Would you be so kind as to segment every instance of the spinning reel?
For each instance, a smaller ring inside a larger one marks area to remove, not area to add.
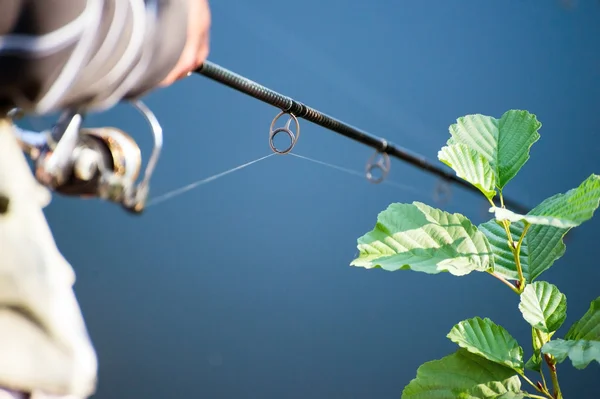
[[[162,129],[156,117],[141,101],[136,101],[131,104],[141,112],[150,125],[154,139],[154,147],[141,181],[136,184],[142,168],[142,159],[140,147],[127,133],[115,127],[82,128],[83,114],[71,110],[63,113],[53,128],[40,134],[28,135],[23,132],[18,139],[24,151],[34,162],[36,179],[43,185],[54,191],[65,195],[83,198],[99,198],[120,204],[128,211],[138,214],[144,210],[149,191],[149,182],[158,160],[162,146]],[[20,111],[14,108],[8,115],[12,117]]]

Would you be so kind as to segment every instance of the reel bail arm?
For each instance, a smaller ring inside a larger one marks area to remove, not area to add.
[[[68,110],[63,113],[52,129],[34,138],[23,133],[18,139],[24,151],[34,161],[35,175],[39,182],[53,191],[65,195],[83,198],[99,198],[119,204],[127,211],[137,214],[143,213],[148,196],[150,180],[158,161],[163,141],[162,127],[153,113],[144,103],[138,100],[131,103],[145,118],[149,124],[154,138],[154,146],[141,181],[137,183],[142,167],[141,150],[133,138],[124,131],[114,127],[86,128],[81,127],[84,117],[78,110]],[[19,111],[13,110],[8,116],[14,115]]]

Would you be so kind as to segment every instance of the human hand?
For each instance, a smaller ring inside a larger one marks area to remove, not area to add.
[[[208,0],[189,0],[187,39],[182,53],[176,65],[167,76],[158,86],[164,87],[168,86],[176,81],[187,76],[201,65],[206,59],[209,53],[210,39],[211,15]]]

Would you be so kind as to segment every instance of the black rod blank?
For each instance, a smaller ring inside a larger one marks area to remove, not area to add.
[[[278,93],[216,64],[206,60],[195,72],[266,103],[278,108],[283,111],[294,114],[298,118],[304,119],[337,133],[401,160],[462,187],[473,192],[480,193],[478,189],[467,182],[459,178],[452,172],[443,169],[433,164],[423,157],[392,143],[385,139],[374,136],[360,129],[334,118],[291,98]],[[505,198],[504,203],[518,212],[524,213],[528,211],[526,207],[513,200]]]

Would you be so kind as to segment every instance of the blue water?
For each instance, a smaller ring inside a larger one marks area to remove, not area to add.
[[[374,226],[377,214],[392,202],[422,201],[435,206],[432,196],[437,179],[394,159],[389,179],[416,188],[418,194],[389,185],[372,186],[364,179],[290,156],[272,157],[151,208],[141,217],[133,217],[111,204],[59,197],[45,210],[60,248],[77,272],[76,291],[101,362],[97,398],[256,398],[373,399],[398,398],[420,364],[453,352],[457,346],[444,337],[456,322],[473,316],[488,317],[505,327],[530,352],[530,330],[517,309],[518,297],[491,277],[477,274],[462,278],[353,268],[348,265],[356,253],[356,239]],[[308,0],[301,2],[223,0],[212,2],[213,24],[211,60],[296,99],[435,160],[448,135],[448,126],[465,113],[482,113],[498,117],[512,107],[534,112],[543,125],[528,164],[504,192],[533,206],[550,195],[573,188],[592,173],[600,173],[600,111],[600,3],[582,0],[571,9],[556,1],[509,0],[500,2],[427,0],[405,1]],[[145,97],[165,128],[165,146],[151,189],[156,195],[269,154],[268,131],[276,109],[197,75]],[[567,242],[567,253],[544,277],[568,295],[568,318],[559,336],[587,310],[590,301],[600,295],[596,245],[600,225],[599,217],[578,228]],[[362,172],[372,150],[304,121],[296,153]],[[597,362],[578,372],[567,362],[558,368],[565,398],[599,398]],[[89,118],[88,125],[115,125],[132,133],[148,154],[151,141],[144,121],[126,105]],[[477,224],[489,218],[482,198],[455,187],[445,210],[464,213]]]

